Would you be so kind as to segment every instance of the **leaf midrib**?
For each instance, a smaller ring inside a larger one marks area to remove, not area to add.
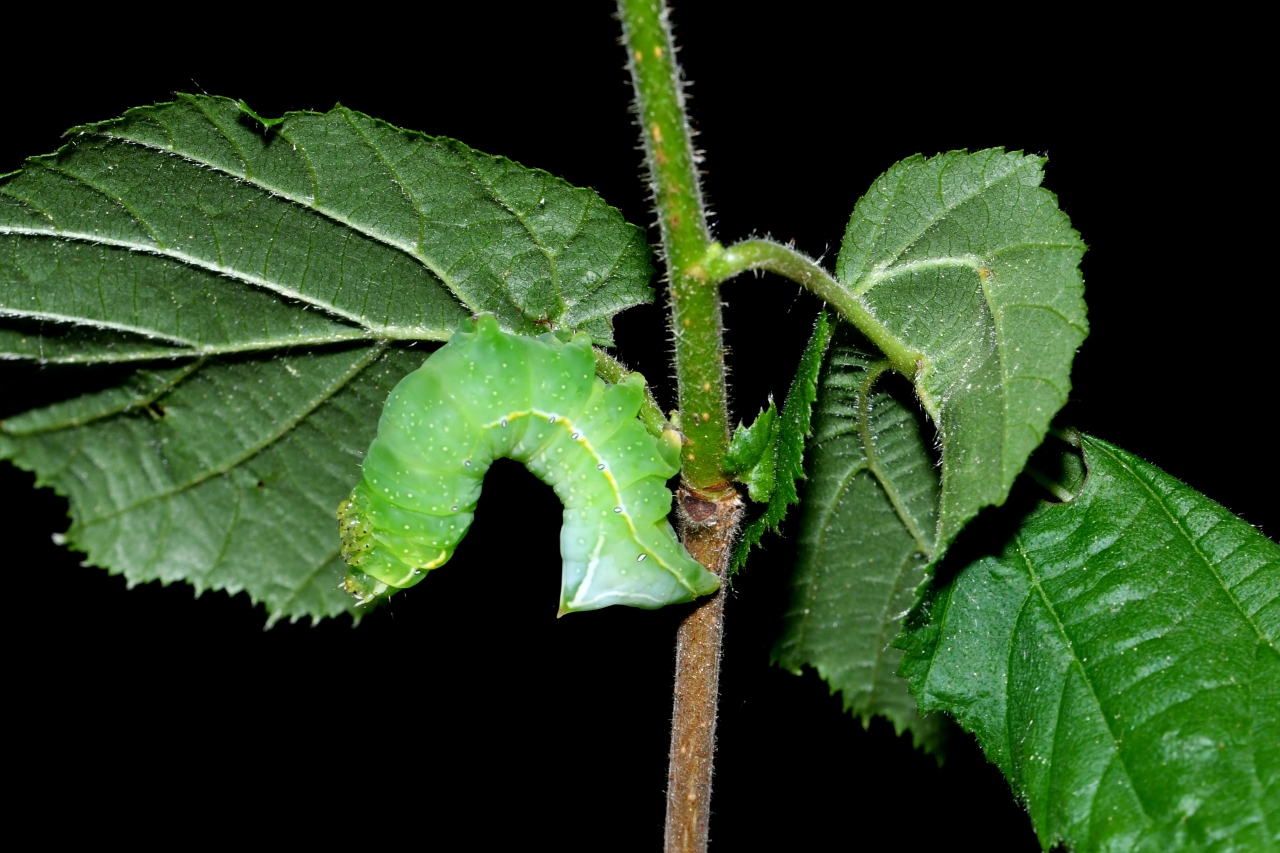
[[[863,461],[854,465],[841,481],[836,494],[843,496],[856,476],[864,472],[871,474],[889,499],[900,521],[916,543],[916,550],[932,560],[932,550],[914,522],[878,460],[870,434],[868,415],[870,390],[881,374],[892,368],[887,360],[880,360],[862,368],[868,375],[860,384],[855,428],[835,432],[824,439],[823,444],[857,431],[864,454]],[[830,520],[840,502],[839,497],[823,508],[817,544],[818,551],[823,551],[828,532],[831,528]],[[800,613],[801,630],[795,645],[799,648],[804,648],[811,620],[806,613]],[[818,583],[816,572],[811,579],[806,597],[808,608],[812,612]],[[895,591],[910,560],[910,553],[895,577]],[[882,617],[886,614],[893,595],[886,600]],[[873,668],[873,676],[878,667],[881,655],[877,655]],[[881,638],[885,633],[885,619],[881,619]]]
[[[1131,478],[1147,492],[1168,518],[1173,527],[1177,529],[1217,581],[1232,604],[1242,617],[1254,630],[1260,640],[1276,651],[1280,652],[1274,640],[1266,636],[1232,591],[1207,555],[1201,550],[1196,540],[1167,503],[1150,485],[1147,480],[1106,447],[1086,438],[1091,449],[1101,451],[1127,472]]]
[[[180,252],[175,249],[124,240],[62,229],[47,231],[15,226],[0,225],[0,235],[13,235],[36,238],[76,241],[91,245],[107,246],[160,257],[181,263],[191,267],[227,277],[254,288],[271,292],[288,299],[304,303],[338,319],[375,333],[363,318],[315,298],[239,269],[212,264],[203,259]]]
[[[811,621],[811,615],[816,596],[818,584],[818,572],[811,575],[805,597],[806,606],[800,614],[800,633],[795,644],[798,649],[806,648],[806,641]],[[836,499],[823,509],[817,545],[819,552],[823,548],[830,526],[829,521],[839,503]],[[855,476],[870,469],[865,458],[861,463],[855,464],[841,481],[837,494],[844,494]]]
[[[880,675],[885,657],[885,651],[891,647],[892,639],[889,635],[889,625],[896,620],[890,619],[889,609],[900,590],[902,581],[910,568],[914,553],[908,553],[899,564],[895,576],[893,587],[886,599],[880,615],[880,651],[875,654],[871,678],[871,692],[873,696],[880,683]],[[891,677],[898,678],[897,673],[892,673]]]
[[[176,156],[237,180],[242,181],[302,208],[318,213],[333,222],[407,255],[429,270],[473,314],[481,309],[468,300],[448,272],[418,249],[425,238],[426,222],[425,212],[400,178],[399,173],[351,119],[352,112],[343,108],[342,117],[356,135],[387,169],[394,179],[398,190],[410,204],[419,222],[419,247],[408,245],[375,229],[361,226],[321,204],[318,180],[307,149],[291,138],[286,127],[277,132],[294,146],[311,175],[315,194],[310,203],[249,172],[247,160],[235,140],[199,106],[201,113],[237,153],[241,160],[242,173],[238,174],[210,160],[177,148],[167,149],[145,141],[118,135],[98,127],[90,131],[101,138],[123,144],[134,145],[171,157]],[[537,237],[529,225],[488,181],[483,179],[478,168],[473,179],[486,190],[491,200],[512,214],[546,258],[552,275],[557,301],[565,312],[582,299],[566,302],[561,295],[560,272],[557,262],[558,254]],[[595,199],[588,196],[581,219],[569,240],[577,237]],[[609,276],[602,276],[595,286],[587,288],[587,295],[592,294],[606,283]],[[429,137],[415,135],[415,141],[419,146],[429,143]],[[476,152],[466,147],[464,158],[474,162]],[[501,294],[509,299],[509,295],[504,289]],[[614,266],[620,261],[621,253]]]
[[[1036,592],[1053,621],[1070,659],[1088,690],[1100,717],[1111,738],[1115,758],[1123,769],[1128,785],[1139,805],[1148,826],[1155,824],[1150,811],[1134,781],[1134,777],[1125,760],[1120,739],[1112,728],[1110,719],[1089,675],[1075,650],[1073,642],[1059,614],[1045,592],[1037,573],[1024,547],[1022,535],[1015,535],[1014,544],[1027,569],[1030,585]],[[1006,733],[1011,757],[1013,740],[1009,728],[1011,721],[1008,716],[1009,702],[1005,699]],[[1006,673],[1012,672],[1012,659],[1006,662]],[[1060,698],[1056,710],[1061,720],[1061,704],[1064,699]],[[1009,656],[1013,656],[1015,644],[1010,643]],[[1093,814],[1093,802],[1091,801],[1089,814]],[[1026,608],[1025,600],[1019,612]],[[1055,739],[1058,730],[1055,725]]]
[[[883,373],[892,368],[888,361],[884,360],[875,363],[869,367],[861,389],[858,410],[858,428],[867,462],[867,466],[880,484],[903,525],[916,543],[918,550],[927,557],[932,558],[933,549],[925,539],[923,532],[908,511],[891,479],[880,463],[871,432],[869,420],[870,397],[875,383]]]
[[[289,137],[286,129],[278,130],[279,136],[293,144],[312,177],[315,194],[310,202],[249,172],[247,162],[242,159],[242,174],[238,174],[211,160],[177,148],[167,149],[145,141],[123,136],[99,128],[91,131],[102,139],[125,145],[132,145],[156,152],[166,157],[176,157],[252,186],[303,209],[316,213],[341,226],[397,251],[415,260],[430,272],[461,302],[474,313],[478,306],[471,305],[460,292],[455,281],[426,255],[418,253],[413,247],[375,229],[361,225],[322,205],[319,200],[319,185],[307,149]],[[218,124],[210,123],[233,148],[235,144]],[[422,216],[420,208],[410,200],[417,215]],[[400,189],[407,196],[407,190]]]

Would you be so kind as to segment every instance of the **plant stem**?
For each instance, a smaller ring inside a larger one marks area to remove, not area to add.
[[[667,10],[660,0],[618,0],[653,200],[657,211],[668,281],[682,432],[686,438],[679,503],[682,542],[697,561],[724,579],[741,518],[741,502],[722,468],[729,435],[721,307],[718,284],[709,280],[705,265],[709,253],[718,249],[708,231],[679,70],[676,66]],[[703,853],[707,846],[720,655],[722,650],[724,590],[701,602],[682,623],[678,632],[665,845],[666,853]]]
[[[681,623],[677,637],[677,659],[668,779],[665,853],[703,853],[708,841],[720,661],[723,642],[725,596],[722,591],[701,602]],[[742,503],[735,493],[727,499],[705,502],[700,494],[682,486],[678,495],[683,526],[682,537],[692,557],[724,578],[741,518]]]
[[[715,488],[724,484],[723,455],[729,439],[723,347],[723,327],[718,288],[709,282],[704,264],[712,243],[707,227],[690,130],[683,110],[683,94],[668,24],[668,13],[659,0],[622,0],[620,8],[629,65],[634,85],[652,195],[657,211],[670,288],[670,301],[682,431],[690,443],[685,449],[683,479],[697,488]]]

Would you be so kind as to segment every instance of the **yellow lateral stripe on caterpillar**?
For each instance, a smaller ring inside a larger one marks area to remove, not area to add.
[[[604,461],[598,463],[597,468],[612,487],[617,506],[622,508],[620,516],[630,527],[632,535],[638,539],[638,532],[631,520],[631,515],[626,510],[624,500],[610,469]],[[588,439],[573,431],[573,425],[566,419],[559,419],[556,423],[571,432],[571,439],[583,445],[584,449],[596,459],[600,459],[599,455],[595,452]],[[551,413],[535,411],[513,412],[506,417],[508,421],[518,418],[531,416],[552,417]],[[663,555],[646,549],[647,554],[660,562],[664,568],[672,569],[664,560]],[[676,574],[677,580],[686,585],[694,597],[701,594],[692,585],[685,582],[682,575]],[[500,422],[484,425],[488,428],[500,425]]]

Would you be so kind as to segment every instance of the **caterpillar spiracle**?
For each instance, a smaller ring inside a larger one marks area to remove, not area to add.
[[[649,609],[687,601],[717,590],[719,579],[687,555],[667,520],[673,496],[664,483],[679,470],[678,434],[655,440],[636,417],[643,398],[644,378],[634,372],[621,384],[608,385],[595,376],[595,361],[589,338],[585,334],[550,333],[535,337],[504,333],[490,314],[466,321],[450,340],[393,389],[381,413],[377,434],[364,460],[362,480],[338,509],[342,556],[350,568],[343,586],[364,604],[411,586],[448,561],[471,525],[484,474],[496,458],[513,458],[553,488],[563,504],[560,614],[622,604]]]

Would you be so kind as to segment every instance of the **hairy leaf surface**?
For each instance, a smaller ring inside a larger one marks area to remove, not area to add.
[[[1280,747],[1280,547],[1215,503],[1141,460],[1096,438],[1082,438],[1088,477],[1081,495],[1069,504],[1044,504],[1024,520],[1002,553],[975,561],[925,599],[900,642],[906,650],[903,670],[924,710],[947,710],[972,732],[1027,806],[1044,847],[1062,841],[1071,850],[1185,850],[1260,851],[1280,849]]]
[[[426,353],[407,349],[420,341],[445,341],[463,318],[491,311],[508,330],[533,334],[550,325],[585,329],[597,343],[612,343],[611,315],[651,298],[649,252],[642,230],[626,223],[593,192],[452,141],[400,129],[343,108],[265,121],[234,100],[185,95],[174,103],[132,110],[120,119],[75,129],[66,147],[0,179],[0,359],[125,367],[115,384],[75,398],[0,423],[0,458],[9,458],[70,498],[73,522],[67,542],[131,581],[187,579],[201,589],[247,590],[274,617],[329,616],[345,610],[333,510],[359,477],[359,454],[370,442],[385,395]]]
[[[984,505],[1000,504],[1067,397],[1071,362],[1087,331],[1082,280],[1077,267],[1085,247],[1050,192],[1040,187],[1044,159],[995,149],[973,153],[953,152],[930,159],[911,157],[889,169],[855,207],[837,261],[837,278],[880,329],[881,340],[911,357],[918,396],[938,429],[942,450],[942,483],[935,539],[943,548]]]

